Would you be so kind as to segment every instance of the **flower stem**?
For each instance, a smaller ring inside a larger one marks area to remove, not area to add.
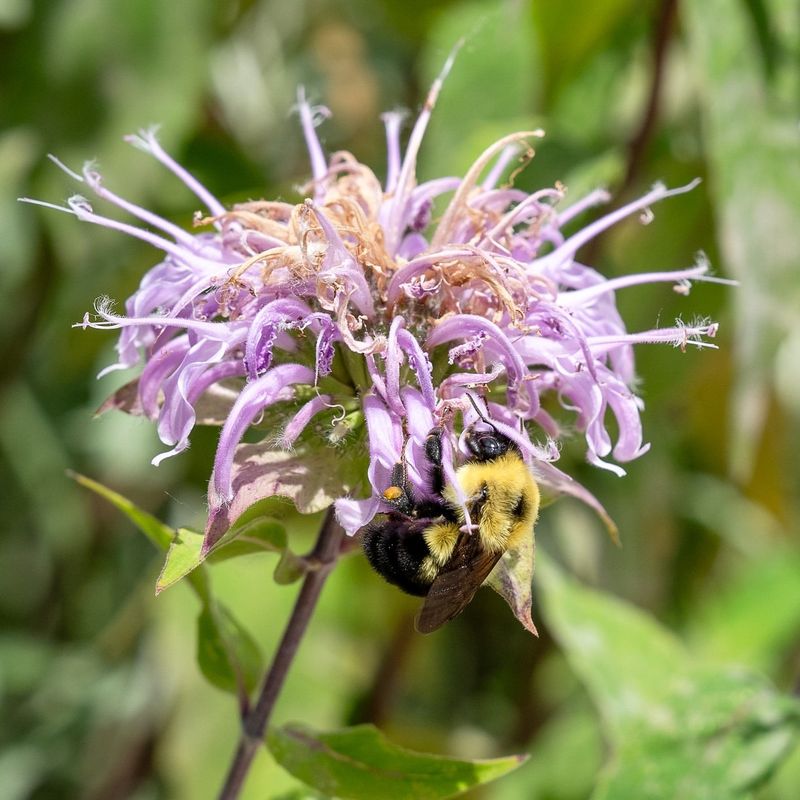
[[[282,638],[265,678],[257,702],[242,720],[242,734],[224,785],[219,795],[219,800],[233,800],[239,796],[253,759],[262,744],[268,721],[287,674],[317,603],[323,586],[338,557],[343,534],[343,530],[336,520],[331,506],[324,520],[316,544],[307,558],[320,566],[307,574],[304,580]]]
[[[639,126],[628,145],[628,156],[626,172],[617,195],[621,197],[637,182],[648,144],[652,138],[658,119],[660,102],[662,98],[668,49],[675,27],[678,11],[678,0],[662,0],[656,19],[653,39],[651,80],[646,103]]]

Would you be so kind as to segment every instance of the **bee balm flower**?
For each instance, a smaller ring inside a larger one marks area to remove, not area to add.
[[[337,479],[336,471],[315,466],[315,454],[336,447],[346,461],[364,465],[360,492],[357,480],[298,505],[305,511],[335,500],[338,519],[351,535],[381,511],[394,464],[404,458],[410,483],[419,496],[427,495],[424,437],[435,424],[444,427],[445,472],[452,480],[459,432],[477,418],[466,393],[480,394],[497,428],[517,443],[541,485],[577,496],[604,514],[596,499],[555,466],[563,419],[584,435],[588,462],[623,475],[621,464],[645,453],[640,418],[643,403],[633,390],[633,345],[658,342],[708,348],[717,326],[708,322],[629,333],[616,310],[615,293],[633,285],[657,281],[674,284],[684,293],[692,280],[711,280],[705,262],[674,272],[637,273],[609,280],[576,258],[579,248],[615,223],[693,187],[654,187],[646,195],[567,236],[563,228],[591,207],[609,199],[603,190],[567,204],[562,186],[529,193],[500,182],[509,164],[541,131],[512,133],[486,150],[464,176],[416,181],[416,158],[442,79],[437,80],[403,150],[400,114],[385,114],[389,162],[385,183],[347,152],[325,156],[314,129],[325,113],[300,98],[299,111],[313,175],[301,202],[255,201],[226,208],[163,151],[152,131],[129,138],[132,144],[155,157],[193,192],[205,209],[196,220],[200,232],[188,232],[110,192],[90,164],[75,178],[135,221],[122,222],[97,214],[85,197],[73,197],[65,209],[80,219],[119,230],[151,244],[162,256],[118,315],[105,299],[84,320],[83,327],[120,330],[117,369],[143,365],[137,382],[110,403],[152,417],[167,448],[153,463],[186,450],[197,420],[222,425],[209,488],[210,517],[205,547],[210,548],[248,505],[271,494],[307,495]],[[550,396],[563,412],[555,416],[542,403]],[[608,417],[616,418],[616,441],[608,434]],[[263,441],[252,443],[253,429],[264,429]],[[434,220],[433,202],[445,210]]]

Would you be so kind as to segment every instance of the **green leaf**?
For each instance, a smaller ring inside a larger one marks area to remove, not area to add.
[[[694,646],[704,657],[722,661],[739,661],[749,666],[769,673],[780,667],[796,642],[800,619],[800,553],[785,551],[757,561],[751,559],[738,576],[719,589],[709,594],[709,599],[692,617],[690,632]]]
[[[129,500],[111,489],[87,477],[68,470],[69,475],[80,484],[109,501],[131,520],[136,527],[154,544],[162,550],[168,550],[172,543],[175,532],[155,517],[139,508]]]
[[[638,718],[643,709],[656,710],[663,698],[664,683],[687,669],[687,656],[680,642],[654,620],[635,608],[617,599],[586,588],[561,573],[549,559],[540,554],[537,584],[544,590],[542,612],[547,624],[564,649],[571,666],[584,684],[601,712],[610,731],[617,739],[628,720]]]
[[[200,554],[203,540],[203,535],[188,529],[180,528],[176,533],[171,543],[163,566],[156,583],[156,591],[157,595],[174,584],[194,570],[203,560]]]
[[[317,792],[307,788],[298,787],[270,798],[273,800],[330,800],[329,796]]]
[[[234,525],[241,524],[246,513],[255,505],[264,501],[275,502],[275,498],[289,498],[300,513],[311,514],[327,508],[336,498],[349,494],[357,494],[367,477],[367,456],[364,443],[360,440],[341,450],[326,444],[299,448],[294,452],[265,449],[264,444],[242,444],[237,447],[232,472],[233,498],[231,502],[212,509],[206,530],[205,549],[209,550],[216,546]]]
[[[211,684],[224,690],[238,693],[249,692],[257,685],[263,670],[263,658],[258,646],[250,635],[225,607],[216,603],[212,597],[208,575],[205,569],[196,569],[200,565],[199,556],[203,535],[187,529],[180,529],[176,532],[114,491],[84,476],[71,473],[75,480],[108,500],[130,518],[148,538],[162,550],[168,550],[167,557],[156,585],[156,594],[175,583],[188,574],[190,585],[202,603],[202,609],[197,620],[197,659],[201,671]]]
[[[518,767],[525,760],[526,756],[513,756],[488,760],[462,760],[415,752],[391,744],[375,726],[362,725],[329,733],[318,733],[294,725],[271,729],[267,737],[267,745],[277,762],[294,776],[320,792],[350,800],[431,800],[455,796],[474,786],[491,781]]]
[[[617,150],[608,150],[593,158],[587,158],[572,168],[566,175],[563,180],[568,192],[566,204],[573,202],[586,195],[599,187],[612,186],[619,183],[624,176],[625,164],[622,154]]]
[[[243,688],[248,694],[256,687],[263,673],[263,658],[259,647],[249,634],[223,605],[209,603],[204,606],[197,620],[197,661],[202,673],[211,684],[223,690],[241,694]]]
[[[179,529],[172,542],[156,586],[156,594],[172,586],[191,573],[207,559],[214,563],[245,555],[268,552],[277,553],[281,556],[274,570],[274,581],[283,585],[292,583],[304,575],[307,570],[305,561],[288,549],[288,538],[285,526],[275,518],[259,515],[258,511],[273,512],[283,516],[292,507],[279,498],[269,498],[248,511],[246,523],[237,522],[214,547],[210,552],[204,553],[202,548],[204,537],[201,533],[187,529]]]
[[[800,706],[790,698],[780,696],[762,678],[740,671],[694,673],[690,679],[673,683],[667,698],[668,716],[641,719],[628,729],[620,744],[616,759],[597,785],[593,800],[638,800],[642,797],[723,800],[747,797],[752,789],[769,777],[793,746],[800,723]]]
[[[278,585],[288,585],[295,582],[303,577],[307,571],[307,564],[302,558],[296,555],[287,547],[282,553],[273,573],[273,578]]]
[[[499,594],[508,604],[513,614],[530,633],[539,636],[531,616],[532,602],[532,585],[534,566],[534,536],[532,531],[531,536],[526,538],[522,546],[505,554],[492,571],[487,580],[487,584]]]
[[[768,776],[787,753],[800,728],[800,705],[792,698],[781,696],[765,680],[740,668],[709,669],[694,662],[680,642],[648,616],[629,605],[582,586],[562,575],[552,563],[540,556],[539,583],[546,591],[543,613],[552,632],[564,648],[568,660],[601,711],[616,753],[599,783],[594,798],[621,800],[645,797],[722,800],[743,797],[751,787]]]
[[[606,749],[592,709],[584,696],[571,692],[568,700],[554,709],[535,736],[527,762],[497,785],[492,787],[491,800],[503,800],[573,798],[588,798],[596,781],[596,775],[604,759]],[[545,694],[552,703],[554,696]]]
[[[280,522],[272,518],[265,517],[254,519],[246,524],[235,526],[209,555],[211,562],[223,561],[243,555],[261,552],[283,553],[287,547],[287,535],[285,526]]]
[[[160,549],[167,551],[167,559],[156,585],[156,595],[192,571],[193,567],[188,567],[187,562],[191,560],[190,553],[193,543],[190,537],[191,531],[183,529],[177,532],[150,514],[137,507],[133,502],[105,486],[85,476],[69,471],[69,475],[82,485],[90,489],[110,502],[127,516],[146,537]],[[196,572],[191,575],[190,584],[201,600],[207,602],[209,594],[208,576],[201,572]],[[171,564],[171,554],[176,562]]]

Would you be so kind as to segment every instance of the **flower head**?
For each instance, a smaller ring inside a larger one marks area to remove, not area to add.
[[[195,219],[199,232],[188,232],[108,191],[91,164],[75,177],[142,225],[100,217],[84,197],[73,197],[66,209],[79,218],[124,232],[150,243],[163,254],[118,315],[104,299],[83,327],[121,329],[116,369],[143,364],[136,391],[138,409],[158,423],[158,435],[168,448],[154,463],[185,450],[198,419],[222,425],[209,491],[210,519],[206,546],[211,546],[247,505],[270,493],[289,494],[304,511],[335,500],[338,518],[351,535],[380,511],[394,464],[404,459],[410,483],[420,496],[427,494],[424,437],[435,424],[444,428],[445,474],[452,478],[461,432],[478,418],[468,395],[480,396],[495,426],[518,444],[542,486],[579,496],[604,515],[596,499],[556,467],[563,419],[584,435],[588,462],[624,475],[620,464],[646,453],[640,419],[643,403],[633,390],[633,345],[652,341],[711,348],[716,325],[704,323],[628,333],[616,309],[615,292],[637,284],[662,280],[685,294],[691,280],[711,280],[705,261],[683,270],[634,274],[609,280],[575,257],[580,247],[614,224],[694,185],[669,190],[659,184],[643,197],[566,236],[565,225],[609,197],[601,190],[569,204],[560,185],[530,194],[500,181],[518,154],[529,155],[540,130],[511,134],[487,149],[462,178],[446,177],[417,182],[416,157],[442,81],[439,77],[402,151],[400,114],[385,114],[389,161],[385,183],[349,153],[324,154],[314,128],[328,114],[299,97],[299,113],[313,175],[300,203],[259,200],[226,208],[163,151],[152,131],[129,138],[131,143],[158,159],[193,191],[206,209]],[[345,448],[349,460],[362,451],[361,481],[341,478],[338,492],[326,488],[339,477],[327,467],[308,466],[321,448]],[[265,430],[262,443],[242,444],[243,435],[256,425]],[[616,418],[616,441],[608,434],[608,416]],[[442,204],[443,212],[434,219],[434,203]]]

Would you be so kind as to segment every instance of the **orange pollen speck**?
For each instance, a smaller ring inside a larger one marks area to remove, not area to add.
[[[385,500],[392,501],[397,500],[402,494],[402,490],[396,486],[390,486],[383,492],[383,496]]]

